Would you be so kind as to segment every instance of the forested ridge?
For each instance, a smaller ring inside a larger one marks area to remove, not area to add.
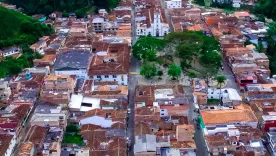
[[[273,18],[271,19],[276,20],[276,1],[274,0],[259,0],[257,4],[255,6],[253,12],[256,14],[263,15],[269,18]]]
[[[37,41],[41,37],[45,35],[49,35],[53,33],[53,29],[49,26],[42,24],[38,21],[35,20],[28,16],[16,11],[4,8],[0,6],[0,20],[1,18],[0,27],[0,49],[4,49],[13,46],[17,46],[23,48],[23,54],[17,59],[9,57],[2,61],[0,61],[0,77],[4,77],[4,76],[16,74],[22,71],[22,69],[32,66],[33,59],[41,57],[38,53],[34,53],[29,47],[29,46]]]
[[[105,8],[105,9],[109,10],[116,7],[118,4],[120,0],[4,0],[4,2],[6,2],[10,4],[14,4],[18,6],[23,8],[25,13],[30,15],[37,14],[43,14],[47,15],[54,11],[60,11],[64,13],[65,14],[72,12],[82,12],[85,8],[94,6],[97,9]]]
[[[31,44],[37,41],[39,37],[46,35],[51,34],[53,31],[51,27],[44,24],[41,24],[40,22],[33,19],[32,18],[21,13],[16,11],[7,9],[3,7],[0,7],[0,20],[1,18],[0,27],[0,49],[6,47],[14,45],[29,44]]]

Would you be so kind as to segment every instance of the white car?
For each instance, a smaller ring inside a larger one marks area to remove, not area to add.
[[[131,109],[129,107],[127,110],[128,115],[129,114],[131,113]]]

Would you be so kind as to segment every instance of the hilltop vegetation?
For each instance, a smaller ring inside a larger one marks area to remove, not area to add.
[[[42,24],[38,21],[34,20],[30,17],[13,10],[10,10],[3,7],[0,7],[0,20],[1,18],[0,27],[0,49],[14,45],[31,44],[37,41],[39,37],[53,33],[52,32],[52,28],[43,24]]]
[[[45,25],[38,22],[38,21],[34,20],[30,17],[13,10],[5,9],[7,8],[0,7],[0,20],[1,18],[0,27],[0,49],[4,49],[11,46],[20,46],[23,50],[23,54],[17,59],[9,57],[2,61],[0,61],[0,78],[9,75],[13,75],[21,72],[23,68],[31,67],[33,59],[41,57],[38,53],[34,53],[29,47],[29,46],[37,41],[40,37],[46,35],[50,35],[53,31],[51,27]]]
[[[60,11],[64,13],[65,14],[72,12],[82,12],[84,8],[88,8],[94,6],[99,9],[104,8],[108,10],[113,8],[117,6],[120,0],[58,0],[60,1],[54,0],[6,0],[6,2],[11,4],[15,4],[18,6],[23,8],[25,13],[30,14],[28,15],[37,14],[43,14],[47,15],[54,11]]]
[[[276,20],[276,9],[275,4],[276,6],[276,1],[274,0],[259,0],[257,4],[254,8],[253,12],[256,14],[263,15],[269,18],[273,18],[271,19]]]

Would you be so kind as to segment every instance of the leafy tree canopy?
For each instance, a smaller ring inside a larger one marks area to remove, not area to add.
[[[178,66],[174,64],[172,64],[171,66],[170,64],[168,71],[168,75],[172,77],[174,79],[178,79],[180,77],[181,73],[181,68]]]
[[[153,63],[145,62],[142,66],[140,72],[141,76],[142,75],[147,79],[149,79],[157,75],[157,69],[155,64]]]
[[[216,82],[217,80],[218,84],[221,84],[225,82],[226,78],[225,76],[221,75],[220,75],[216,77]]]
[[[3,48],[15,45],[26,44],[31,44],[37,41],[39,37],[53,33],[53,29],[51,27],[34,20],[30,17],[13,10],[7,9],[3,7],[0,6],[0,19],[2,19],[2,22],[0,22],[0,49]]]
[[[216,68],[218,68],[219,64],[220,64],[221,58],[217,52],[215,52],[220,50],[219,42],[215,39],[215,38],[207,36],[201,31],[186,31],[182,32],[176,32],[168,34],[165,38],[165,41],[171,43],[175,43],[176,45],[176,54],[177,52],[179,58],[181,58],[181,67],[184,68],[189,68],[192,66],[190,65],[193,60],[199,56],[201,58],[203,65],[211,65],[215,67]]]
[[[29,47],[29,45],[35,42],[41,37],[45,35],[50,35],[53,31],[51,27],[45,25],[38,22],[34,20],[30,17],[13,10],[7,9],[0,6],[0,19],[3,19],[0,23],[0,49],[4,49],[13,46],[17,46],[22,48],[23,54],[17,59],[10,57],[5,58],[5,60],[0,61],[0,78],[4,77],[8,75],[13,75],[17,74],[23,70],[24,68],[31,67],[33,63],[33,59],[39,58],[41,57],[38,53],[34,53]]]
[[[147,37],[143,37],[138,40],[133,46],[132,48],[133,56],[138,59],[141,60],[141,59],[146,57],[145,55],[150,51],[148,50],[154,51],[163,49],[165,45],[165,41],[160,39],[155,38],[148,36]]]
[[[270,66],[271,74],[274,75],[276,74],[276,22],[274,22],[269,24],[269,28],[266,34],[265,40],[268,42],[268,47],[267,51],[268,57],[270,61]]]
[[[148,50],[146,51],[142,54],[142,56],[143,60],[153,62],[154,60],[155,62],[157,58],[156,54],[156,51],[154,50]]]
[[[6,3],[15,4],[18,6],[23,8],[25,13],[30,14],[28,15],[39,14],[43,14],[47,15],[54,11],[69,12],[74,12],[81,9],[89,7],[95,6],[99,9],[103,9],[104,8],[108,10],[112,9],[116,7],[120,1],[121,0],[5,0],[8,2]]]
[[[259,0],[257,4],[257,6],[256,4],[253,11],[256,15],[257,14],[263,15],[269,18],[273,18],[271,19],[276,20],[276,9],[275,4],[276,6],[276,1],[274,0]]]
[[[222,58],[219,54],[218,52],[214,51],[210,52],[207,52],[203,54],[200,58],[200,60],[201,64],[207,67],[211,67],[210,66],[217,68],[220,66],[222,59]]]

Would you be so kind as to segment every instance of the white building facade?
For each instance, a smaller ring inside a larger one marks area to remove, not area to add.
[[[182,0],[168,0],[170,1],[165,1],[167,9],[168,8],[181,8],[182,6]]]
[[[137,27],[136,32],[137,36],[145,36],[150,35],[155,37],[159,37],[166,36],[169,32],[169,26],[167,22],[165,22],[165,17],[162,16],[161,9],[153,10],[155,9],[149,9],[148,12],[149,12],[149,16],[146,16],[146,21],[142,21],[138,23],[137,22]],[[152,16],[151,14],[153,14],[153,16]],[[153,19],[151,18],[153,17]]]
[[[93,76],[93,80],[98,81],[114,81],[118,82],[119,85],[128,85],[128,75],[126,74],[119,74],[117,75],[95,75]]]
[[[63,70],[55,70],[55,74],[58,75],[70,75],[68,76],[76,75],[77,78],[84,79],[89,79],[88,72],[87,74],[87,69],[78,69],[72,70],[74,69],[70,70],[71,69],[65,70],[65,69]]]
[[[208,92],[207,97],[209,99],[219,99],[221,98],[223,103],[232,103],[233,105],[238,104],[240,104],[242,102],[242,98],[241,97],[237,91],[237,90],[230,88],[220,89],[212,88],[208,88]]]

